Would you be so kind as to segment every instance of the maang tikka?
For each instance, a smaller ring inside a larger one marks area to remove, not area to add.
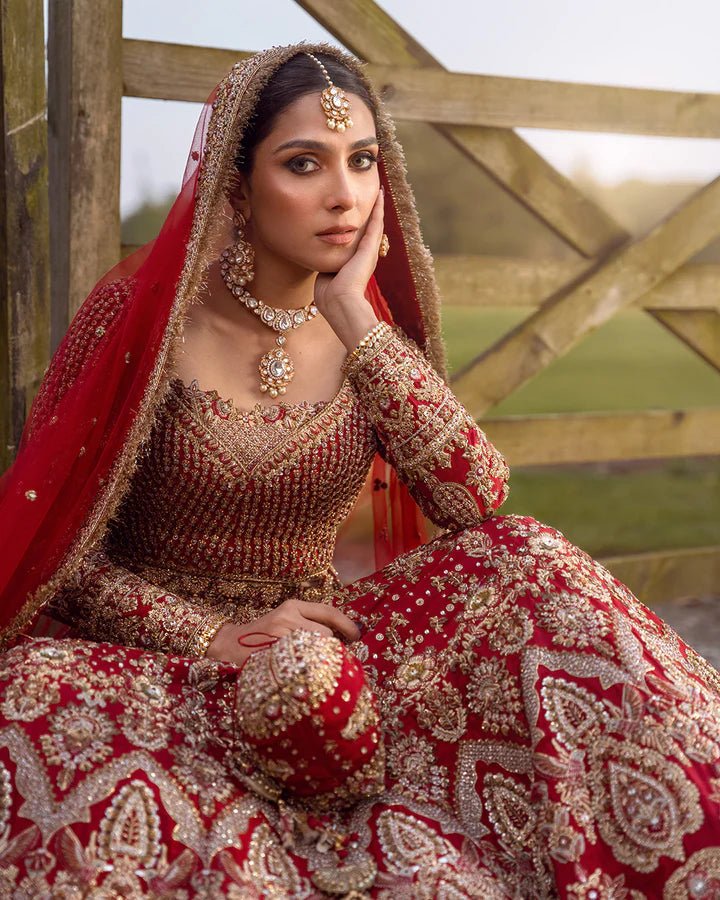
[[[307,56],[311,58],[320,68],[329,85],[321,93],[320,100],[321,106],[326,118],[327,127],[338,132],[343,132],[354,125],[350,115],[350,104],[344,91],[333,83],[325,66],[319,59],[310,52],[306,52]]]
[[[286,388],[294,376],[294,364],[283,346],[287,343],[286,332],[299,326],[315,317],[319,312],[313,302],[302,308],[292,309],[273,308],[255,298],[245,289],[245,285],[254,279],[254,252],[251,244],[245,239],[244,230],[246,221],[242,213],[236,212],[233,219],[236,230],[236,240],[221,254],[221,275],[230,292],[261,319],[263,323],[278,333],[276,340],[277,347],[262,356],[259,362],[260,391],[269,393],[273,398],[286,392]]]

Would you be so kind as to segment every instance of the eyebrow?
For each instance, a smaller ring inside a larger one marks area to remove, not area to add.
[[[283,150],[294,148],[310,149],[320,151],[327,150],[330,146],[324,142],[307,139],[296,139],[287,142],[281,145],[274,150],[272,154],[276,154]],[[379,143],[376,135],[358,140],[350,146],[350,150],[354,150]]]

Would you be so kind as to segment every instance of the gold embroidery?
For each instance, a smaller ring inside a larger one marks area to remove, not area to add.
[[[407,484],[416,500],[428,517],[443,527],[457,529],[479,523],[501,505],[507,495],[508,468],[503,457],[492,445],[413,341],[398,328],[385,325],[373,341],[348,362],[346,371],[379,434],[380,448]],[[458,474],[466,476],[458,482]]]

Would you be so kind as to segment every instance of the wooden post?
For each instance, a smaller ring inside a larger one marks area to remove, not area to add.
[[[48,63],[51,232],[53,285],[52,347],[56,347],[70,321],[96,280],[120,259],[120,219],[119,210],[122,79],[122,3],[118,0],[50,0]]]
[[[0,334],[0,471],[12,462],[29,407],[47,364],[50,338],[50,318],[47,139],[44,59],[43,0],[0,0],[0,61],[2,128],[0,184]]]

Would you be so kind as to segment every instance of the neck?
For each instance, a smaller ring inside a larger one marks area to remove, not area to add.
[[[275,308],[290,309],[303,308],[314,301],[314,290],[317,273],[298,269],[293,272],[286,271],[276,266],[262,266],[259,272],[256,267],[256,275],[252,282],[246,286],[246,290],[254,297],[267,305]]]

